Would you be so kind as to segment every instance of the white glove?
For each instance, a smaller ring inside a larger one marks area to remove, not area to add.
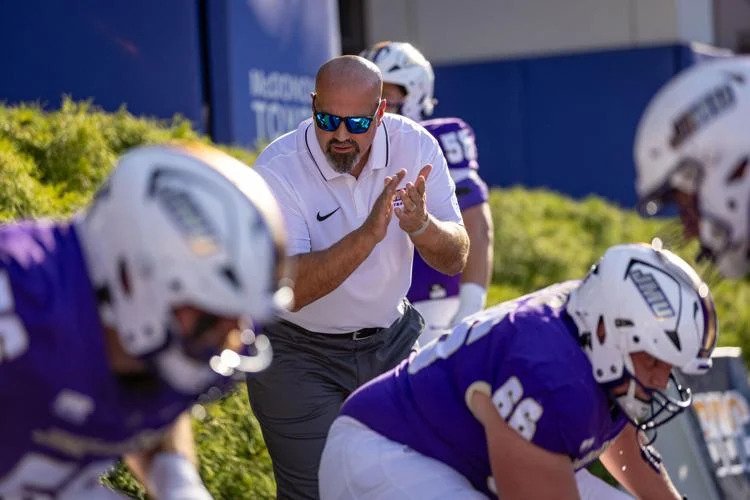
[[[449,323],[451,328],[462,321],[466,317],[483,309],[486,301],[487,292],[485,288],[475,283],[468,282],[460,284],[459,297],[459,306],[457,311]]]
[[[184,456],[178,453],[162,452],[157,454],[153,457],[147,480],[149,490],[157,500],[212,500],[212,497],[202,482],[194,465]]]

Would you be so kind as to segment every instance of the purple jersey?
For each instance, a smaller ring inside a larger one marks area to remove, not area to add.
[[[460,118],[440,118],[425,121],[421,123],[438,141],[446,158],[450,173],[456,185],[456,197],[462,211],[488,201],[488,187],[478,174],[477,151],[473,129]],[[448,276],[435,270],[425,263],[419,254],[415,251],[412,274],[412,285],[406,297],[412,302],[456,296],[459,292],[460,275]]]
[[[491,471],[484,429],[467,407],[467,395],[478,387],[489,392],[501,416],[526,439],[551,452],[568,455],[577,470],[595,459],[626,424],[627,420],[612,404],[605,390],[594,380],[590,363],[577,341],[577,329],[563,308],[570,290],[579,282],[566,282],[491,308],[459,326],[450,333],[431,343],[395,368],[357,390],[344,404],[341,414],[351,416],[382,435],[447,464],[463,474],[477,489],[487,494],[492,494]]]
[[[104,333],[74,225],[47,222],[26,222],[0,227],[0,405],[0,498],[21,496],[29,492],[60,493],[85,481],[94,479],[124,453],[156,445],[168,425],[191,404],[192,400],[159,383],[119,379],[112,373],[105,356]]]

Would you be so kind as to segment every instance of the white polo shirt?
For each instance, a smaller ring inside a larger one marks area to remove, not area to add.
[[[408,170],[401,186],[414,181],[422,167],[429,163],[433,166],[426,185],[427,210],[437,219],[463,223],[455,194],[455,185],[449,174],[444,156],[435,138],[416,122],[387,113],[376,133],[368,160],[358,179],[349,174],[338,173],[330,165],[316,138],[312,119],[305,120],[295,130],[275,140],[261,153],[256,162],[256,169],[267,182],[279,202],[286,223],[289,256],[327,249],[364,223],[374,203],[384,188],[384,179],[402,168]],[[364,262],[335,290],[295,312],[283,312],[280,317],[309,330],[326,333],[344,333],[367,327],[387,327],[403,314],[403,300],[410,285],[414,246],[409,237],[398,225],[398,219],[394,213],[384,239],[378,243]]]

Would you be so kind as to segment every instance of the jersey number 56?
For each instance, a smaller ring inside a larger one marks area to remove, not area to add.
[[[472,161],[477,159],[477,149],[472,135],[470,131],[466,129],[448,132],[440,135],[439,140],[444,152],[447,162],[452,165],[458,164],[464,161]]]

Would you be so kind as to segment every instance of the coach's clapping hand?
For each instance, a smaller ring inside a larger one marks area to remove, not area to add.
[[[374,237],[374,243],[376,244],[384,238],[386,234],[388,225],[392,216],[393,206],[393,202],[398,186],[406,174],[406,169],[401,169],[393,176],[389,176],[384,179],[384,188],[381,194],[375,202],[368,217],[360,228],[366,234]]]
[[[429,222],[426,206],[426,181],[432,169],[432,165],[426,164],[420,171],[414,183],[408,182],[403,190],[399,190],[398,195],[402,202],[401,206],[395,208],[395,213],[399,221],[400,228],[411,235],[417,235],[422,233]]]

